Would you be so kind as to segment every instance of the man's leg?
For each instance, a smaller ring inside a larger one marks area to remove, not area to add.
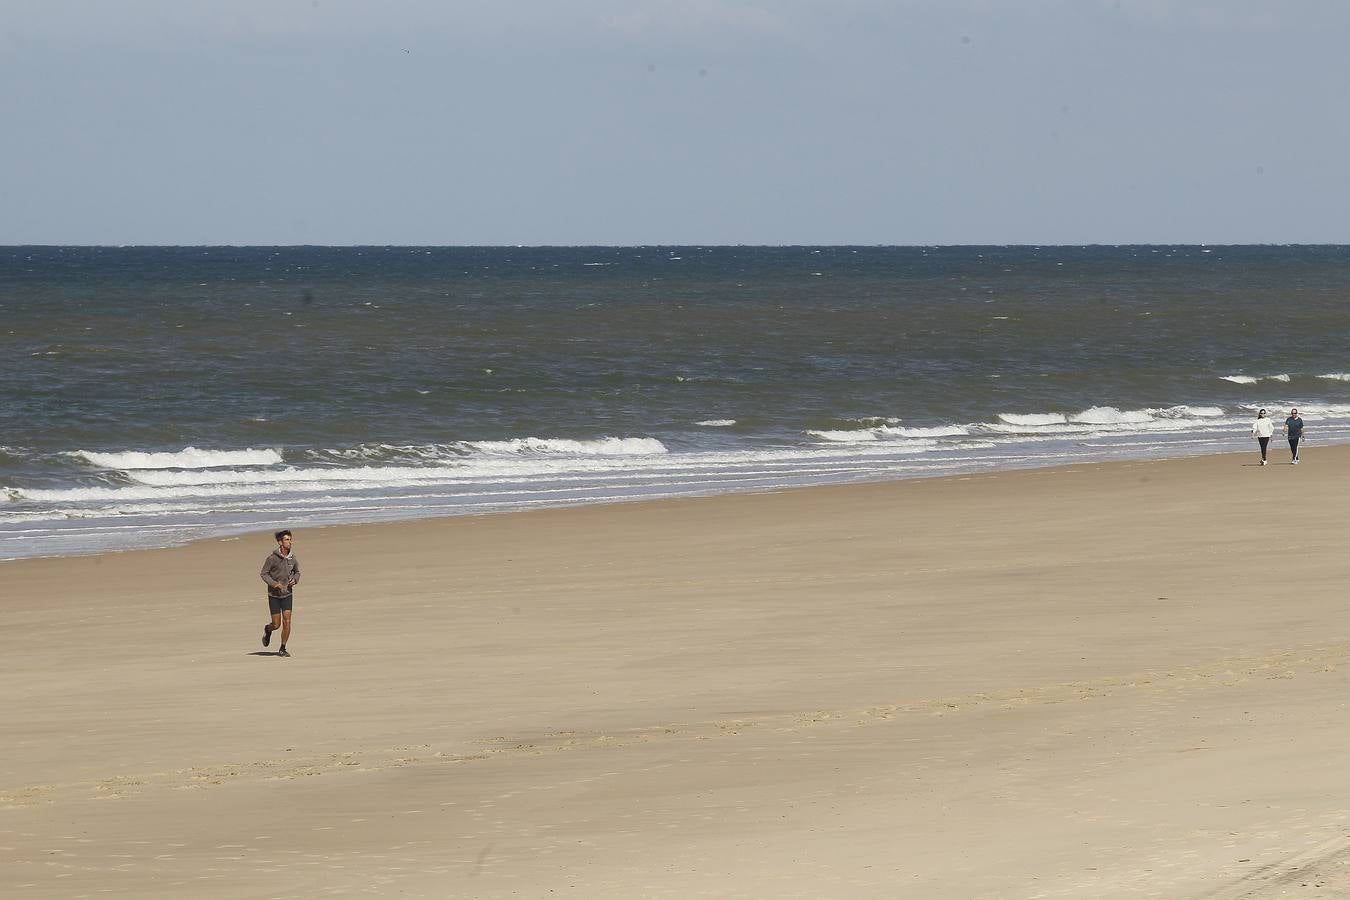
[[[264,647],[269,646],[272,633],[282,627],[282,617],[279,612],[273,614],[270,622],[265,627],[262,639],[262,643]]]
[[[279,619],[280,623],[273,626],[281,628],[280,648],[285,649],[291,630],[292,610],[286,608],[278,617],[274,617],[274,623]]]

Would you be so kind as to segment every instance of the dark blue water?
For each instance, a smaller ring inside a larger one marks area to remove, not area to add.
[[[147,545],[259,527],[478,512],[533,505],[764,488],[789,484],[916,476],[1087,459],[1185,454],[1243,447],[1255,406],[1302,407],[1316,441],[1350,438],[1350,369],[1341,338],[1350,319],[1350,247],[824,248],[17,248],[0,249],[0,558]]]

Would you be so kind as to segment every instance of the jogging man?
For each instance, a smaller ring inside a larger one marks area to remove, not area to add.
[[[268,585],[267,596],[271,620],[265,627],[262,638],[262,646],[269,647],[272,631],[281,630],[280,644],[277,656],[290,657],[286,644],[290,635],[293,603],[293,588],[300,578],[300,570],[296,556],[292,552],[292,534],[290,530],[281,530],[274,534],[278,546],[264,561],[261,571],[261,578]]]

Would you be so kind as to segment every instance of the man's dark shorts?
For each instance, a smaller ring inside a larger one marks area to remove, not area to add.
[[[279,615],[284,611],[291,611],[293,607],[293,594],[280,597],[275,597],[268,594],[268,600],[270,611],[273,616]]]

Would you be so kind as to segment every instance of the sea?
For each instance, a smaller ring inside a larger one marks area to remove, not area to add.
[[[0,246],[0,560],[126,550],[270,530],[914,478],[1113,460],[1138,460],[1256,450],[1248,429],[1260,406],[1280,421],[1296,406],[1307,423],[1312,464],[1317,446],[1350,441],[1350,246],[845,247],[94,247]]]

